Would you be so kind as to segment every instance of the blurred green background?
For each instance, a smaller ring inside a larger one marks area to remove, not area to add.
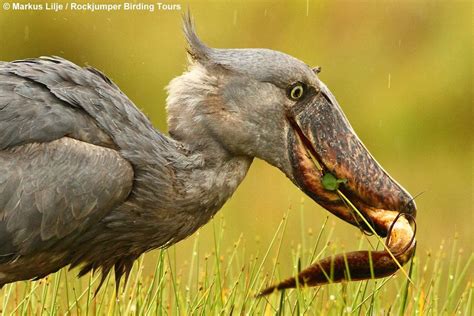
[[[418,212],[418,254],[423,257],[427,252],[437,250],[444,240],[449,246],[455,237],[465,252],[472,253],[473,236],[472,109],[473,99],[472,2],[442,1],[310,1],[206,1],[178,2],[182,10],[146,12],[133,11],[103,12],[24,12],[0,9],[0,60],[7,61],[44,55],[59,55],[82,65],[94,66],[107,74],[147,114],[158,129],[166,132],[165,93],[164,88],[172,78],[182,73],[186,67],[185,42],[182,34],[181,17],[189,5],[195,19],[199,36],[213,47],[263,47],[284,51],[312,65],[322,65],[320,77],[335,95],[357,133],[371,152],[390,174],[414,195],[424,192],[417,198]],[[242,233],[248,254],[265,250],[284,214],[288,211],[289,221],[282,253],[282,263],[300,240],[301,234],[317,232],[329,213],[310,200],[287,180],[282,172],[257,159],[245,180],[217,217],[223,217],[226,224],[223,246],[231,247]],[[354,237],[361,235],[358,230],[330,215],[329,222],[334,228],[334,242],[352,250],[357,246]],[[211,252],[214,246],[212,238],[215,220],[200,230],[202,253]],[[177,257],[187,260],[194,242],[192,237],[175,246]],[[305,220],[302,228],[300,217],[303,213]]]

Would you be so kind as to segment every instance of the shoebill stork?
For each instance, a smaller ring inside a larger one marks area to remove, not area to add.
[[[167,107],[169,136],[157,131],[148,119],[110,79],[96,69],[81,67],[59,57],[45,57],[0,63],[0,285],[21,280],[42,278],[66,266],[80,268],[79,275],[99,270],[104,278],[113,268],[117,285],[123,275],[128,275],[134,261],[146,251],[169,246],[189,236],[213,217],[234,192],[247,173],[255,156],[279,169],[310,198],[343,220],[368,231],[370,224],[378,235],[390,237],[389,250],[352,252],[322,260],[306,275],[300,276],[300,282],[310,285],[385,276],[393,273],[413,255],[414,233],[406,226],[407,216],[398,222],[399,214],[415,215],[415,205],[411,196],[380,167],[356,135],[331,92],[318,77],[318,70],[289,55],[269,49],[217,49],[206,46],[197,36],[188,16],[183,23],[191,63],[188,70],[170,82],[168,88]],[[328,174],[344,180],[337,190],[327,188],[321,179]],[[351,205],[360,210],[362,218],[351,209]],[[295,286],[290,281],[276,288]],[[324,269],[331,268],[330,281]]]

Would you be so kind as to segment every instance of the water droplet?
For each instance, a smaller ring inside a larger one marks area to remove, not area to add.
[[[237,10],[234,10],[233,21],[233,25],[235,26],[237,22]]]
[[[30,31],[29,26],[25,26],[24,29],[24,41],[28,41],[29,39]]]

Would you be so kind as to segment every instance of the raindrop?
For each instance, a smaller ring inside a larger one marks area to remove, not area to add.
[[[25,26],[24,29],[24,41],[28,41],[29,39],[30,31],[29,26]]]

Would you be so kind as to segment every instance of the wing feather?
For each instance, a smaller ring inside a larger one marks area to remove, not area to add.
[[[148,118],[143,114],[113,82],[100,72],[92,68],[82,68],[67,60],[57,57],[43,57],[35,59],[21,60],[8,63],[0,64],[0,82],[14,78],[19,78],[24,82],[34,82],[34,93],[40,85],[47,93],[47,97],[64,105],[60,112],[62,120],[67,120],[69,111],[73,113],[72,117],[76,120],[76,111],[86,115],[89,119],[93,119],[97,127],[113,139],[114,144],[125,151],[132,144],[139,140],[146,144],[145,139],[152,140],[157,143],[166,143],[166,138],[156,132]],[[27,97],[31,95],[22,90],[21,95],[17,93],[15,97],[21,96],[23,102],[30,102]],[[65,123],[68,127],[82,125],[74,120],[73,124]],[[58,134],[64,133],[62,128],[59,132],[54,126],[54,132]],[[95,133],[90,133],[89,137],[94,137]],[[6,102],[16,99],[7,98]],[[79,133],[80,129],[76,129],[75,133]],[[58,107],[52,106],[53,111]],[[49,132],[45,137],[53,134]],[[134,132],[140,129],[140,133]],[[89,140],[86,140],[91,143],[96,143]],[[2,74],[6,78],[1,78]]]
[[[80,108],[74,107],[59,99],[45,86],[28,78],[7,72],[0,66],[0,150],[22,144],[34,142],[46,142],[58,139],[67,135],[77,139],[108,147],[115,147],[110,137],[98,127],[94,119],[89,116],[85,111]]]
[[[97,222],[115,207],[124,202],[131,190],[133,183],[133,170],[131,165],[115,150],[86,143],[67,137],[47,143],[34,143],[17,146],[13,149],[0,151],[0,241],[9,241],[11,245],[0,247],[0,257],[3,249],[14,249],[22,255],[43,249],[58,240],[70,234],[80,234],[84,229]]]

